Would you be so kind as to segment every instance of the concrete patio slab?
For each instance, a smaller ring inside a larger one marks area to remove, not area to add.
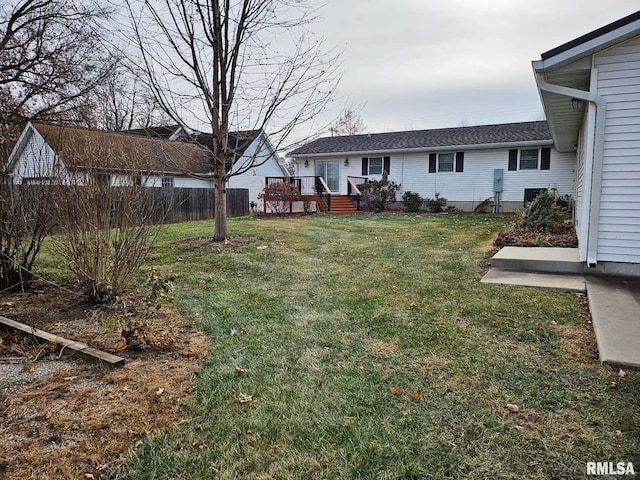
[[[613,365],[640,368],[640,279],[630,279],[615,277],[588,276],[586,280],[589,304],[601,362]]]
[[[526,272],[492,269],[481,279],[481,283],[486,283],[521,286],[558,289],[570,292],[586,292],[586,287],[585,278],[581,275],[561,275],[546,273]]]
[[[508,270],[538,272],[581,274],[583,273],[584,265],[580,260],[577,248],[559,247],[516,247],[508,246],[503,248],[493,256],[491,263],[492,268],[500,270]]]

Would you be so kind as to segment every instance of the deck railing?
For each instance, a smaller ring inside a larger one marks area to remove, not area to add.
[[[361,209],[361,192],[359,188],[361,185],[367,181],[367,177],[359,177],[347,176],[347,193],[355,202],[358,211],[362,210]]]

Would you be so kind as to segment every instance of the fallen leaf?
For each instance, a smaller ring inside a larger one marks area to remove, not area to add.
[[[454,390],[453,389],[451,385],[450,384],[446,384],[445,387],[446,391],[450,392]]]
[[[259,246],[258,245],[257,250],[266,250],[268,247],[265,245],[261,245],[263,246]]]
[[[402,388],[394,387],[390,387],[390,392],[395,395],[399,394],[403,392],[403,390]]]
[[[72,381],[77,379],[79,377],[77,376],[72,376],[68,377],[65,377],[64,380],[67,381]]]
[[[499,325],[500,322],[498,321],[493,321],[488,324],[492,327],[495,327]]]
[[[511,412],[514,413],[518,413],[520,412],[520,408],[517,404],[513,404],[510,403],[506,404],[506,408]]]
[[[230,333],[231,336],[235,336],[239,335],[239,333],[237,329],[235,328],[231,328]]]
[[[118,341],[114,346],[114,350],[119,351],[126,349],[127,345],[126,341],[122,340],[120,341]]]
[[[616,430],[614,433],[615,436],[620,436],[622,435],[622,431],[620,430]]]
[[[85,479],[95,479],[95,476],[93,474],[89,473],[85,473],[84,476]]]
[[[237,375],[243,375],[247,373],[248,372],[244,369],[237,367],[235,367],[234,372]]]
[[[412,395],[412,398],[415,400],[422,400],[423,396],[423,395],[421,391],[418,391]]]
[[[618,376],[622,378],[626,376],[626,372],[624,370],[620,369],[618,373]]]
[[[157,396],[158,395],[159,396],[163,394],[165,390],[163,387],[159,387],[155,392]]]
[[[610,388],[612,389],[616,389],[618,386],[617,382],[613,381],[612,383],[611,381]]]
[[[238,398],[239,403],[243,403],[241,404],[247,403],[251,403],[253,400],[252,396],[241,393]]]
[[[240,329],[240,333],[242,334],[246,334],[247,332],[246,327],[245,329],[244,327]]]
[[[414,308],[418,306],[418,304],[414,302],[411,302],[409,306],[412,308]]]

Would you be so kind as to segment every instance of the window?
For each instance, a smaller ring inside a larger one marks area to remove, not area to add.
[[[520,150],[520,170],[538,170],[538,163],[539,149],[529,149],[527,150]]]
[[[438,155],[438,172],[453,172],[454,162],[454,153],[442,153]]]
[[[174,177],[170,176],[163,176],[162,179],[162,187],[165,188],[173,188],[174,186]]]
[[[362,157],[362,176],[373,175],[382,175],[385,171],[388,175],[390,170],[390,157]]]
[[[509,150],[509,155],[508,170],[512,171],[519,170],[550,170],[551,154],[551,149],[547,147],[539,149],[525,149],[519,150],[515,149]]]
[[[429,161],[428,172],[433,173],[440,172],[444,173],[451,172],[464,172],[464,152],[457,152],[455,153],[441,153],[439,154],[433,153],[429,155]]]
[[[383,161],[382,157],[372,157],[374,158],[369,158],[369,170],[368,174],[371,175],[381,175],[382,173],[383,165]]]

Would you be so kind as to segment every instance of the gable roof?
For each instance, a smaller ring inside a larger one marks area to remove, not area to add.
[[[331,137],[323,137],[306,144],[290,152],[287,156],[296,157],[329,154],[362,154],[374,152],[415,151],[434,149],[471,147],[476,148],[505,145],[528,144],[532,143],[541,144],[551,143],[551,136],[546,121],[515,123],[423,130]]]
[[[607,49],[640,35],[640,10],[619,20],[602,27],[541,54],[541,60],[533,61],[532,64],[544,110],[548,121],[556,149],[562,152],[568,152],[574,150],[577,143],[584,113],[581,109],[572,108],[571,98],[583,99],[591,92],[592,62],[593,56]]]
[[[168,125],[166,126],[149,127],[124,131],[124,133],[157,138],[161,138],[167,140],[180,140],[184,142],[193,142],[201,145],[213,152],[213,135],[201,132],[185,133],[184,129],[177,125]],[[245,131],[234,131],[228,133],[228,148],[232,154],[229,161],[234,162],[243,156],[246,150],[259,135],[261,130],[247,130]]]
[[[572,40],[541,54],[541,59],[546,60],[597,39],[624,27],[640,19],[640,11],[638,11],[625,17]]]
[[[124,133],[38,123],[31,125],[55,152],[67,168],[97,168],[114,171],[138,171],[172,173],[192,172],[198,174],[206,174],[211,173],[207,150],[198,145],[180,142],[171,142],[158,138],[129,135]]]

